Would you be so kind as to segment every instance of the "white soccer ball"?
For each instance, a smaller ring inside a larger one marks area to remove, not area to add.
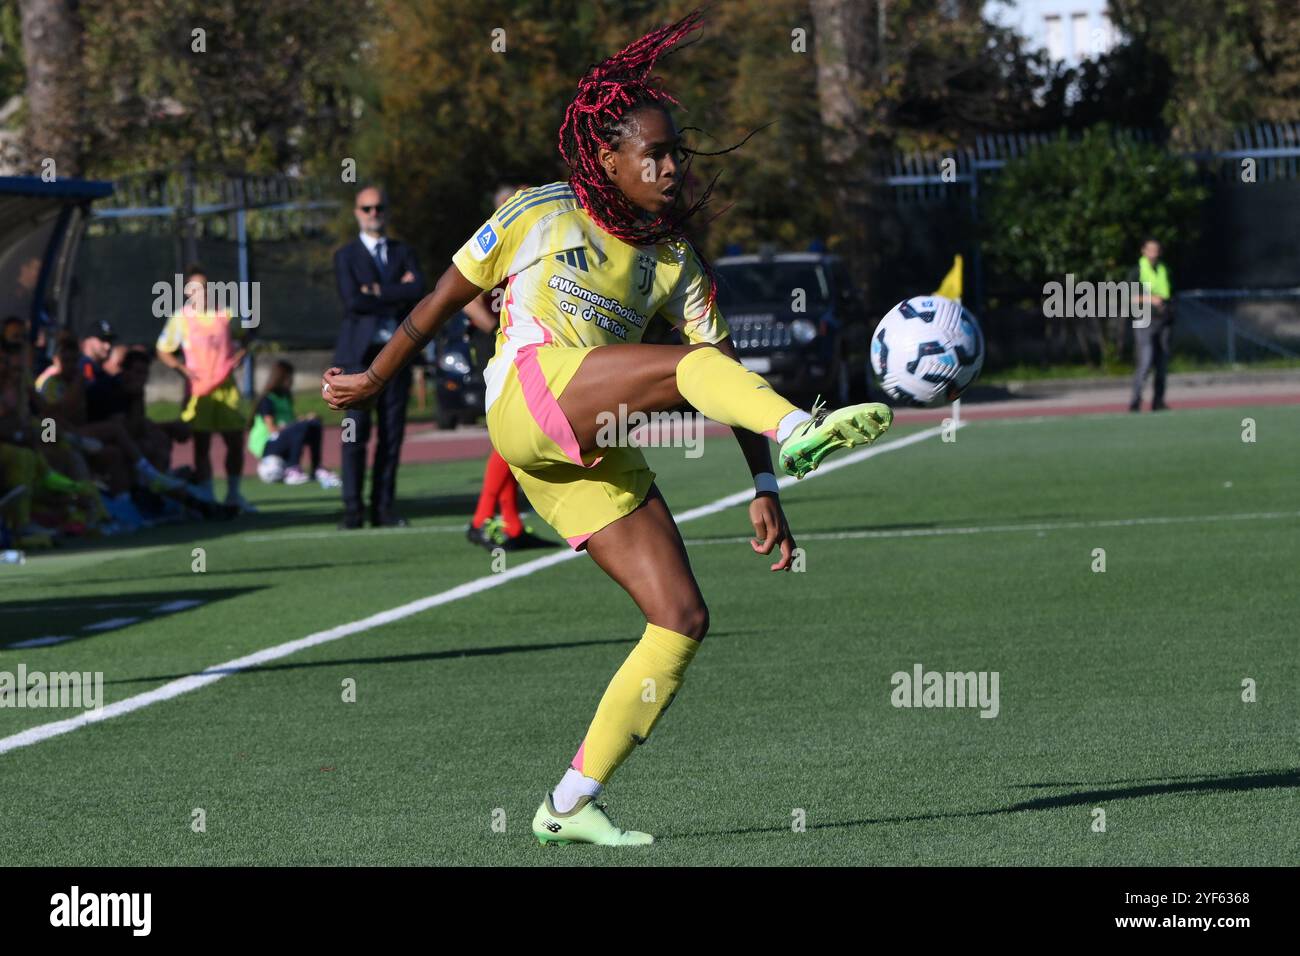
[[[898,404],[928,407],[956,400],[978,375],[984,359],[984,337],[975,316],[954,300],[936,295],[913,297],[898,304],[881,320],[872,337],[870,357],[872,368],[883,390]]]
[[[283,479],[285,468],[285,462],[281,457],[273,455],[266,455],[260,459],[257,468],[259,478],[265,483],[276,483]]]

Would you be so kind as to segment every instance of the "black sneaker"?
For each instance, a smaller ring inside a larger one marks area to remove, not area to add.
[[[531,529],[525,528],[521,533],[513,537],[505,534],[503,529],[500,539],[496,545],[506,551],[513,551],[557,547],[558,543],[542,538],[532,533]]]
[[[363,522],[361,516],[355,513],[347,512],[339,522],[337,526],[339,530],[355,530],[363,527]]]
[[[472,544],[491,550],[496,546],[487,533],[487,523],[476,529],[471,522],[466,529],[466,538]]]

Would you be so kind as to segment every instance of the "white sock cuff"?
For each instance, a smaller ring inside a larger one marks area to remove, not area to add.
[[[776,439],[778,443],[783,443],[790,435],[796,427],[811,419],[811,415],[805,411],[797,409],[784,416],[778,424],[776,432]]]
[[[574,768],[570,767],[552,794],[552,802],[557,812],[568,813],[577,803],[582,796],[597,797],[604,787],[601,783],[584,775]]]

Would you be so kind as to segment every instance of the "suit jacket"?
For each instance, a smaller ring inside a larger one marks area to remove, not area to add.
[[[382,268],[358,236],[335,252],[334,261],[337,286],[344,312],[336,344],[334,363],[348,372],[359,372],[365,368],[365,355],[381,322],[390,318],[399,323],[425,294],[425,281],[413,250],[404,242],[386,237],[387,265]],[[378,283],[380,290],[379,296],[363,293],[360,287]],[[415,282],[403,283],[399,280],[408,270],[416,276]]]

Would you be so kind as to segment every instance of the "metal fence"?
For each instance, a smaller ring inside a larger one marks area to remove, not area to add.
[[[1241,290],[1194,289],[1175,294],[1175,328],[1183,351],[1196,352],[1229,364],[1265,359],[1282,358],[1300,360],[1300,288]]]
[[[172,283],[190,264],[201,263],[213,282],[257,282],[261,298],[257,337],[297,347],[328,346],[336,333],[338,307],[331,258],[338,239],[336,229],[341,203],[317,181],[282,175],[257,176],[238,172],[203,170],[181,167],[119,178],[112,198],[96,204],[81,247],[71,295],[70,319],[77,332],[99,318],[108,319],[126,343],[153,343],[164,321],[155,314],[155,283]]]
[[[82,242],[69,299],[68,318],[79,333],[98,317],[110,320],[125,341],[147,343],[155,339],[163,321],[153,314],[154,283],[169,282],[191,262],[202,262],[213,281],[258,281],[261,293],[260,337],[291,348],[329,347],[337,329],[338,304],[332,269],[342,203],[325,183],[299,177],[198,169],[182,166],[117,179],[113,196],[96,204]],[[1251,288],[1276,291],[1300,284],[1300,122],[1255,125],[1182,154],[1195,162],[1210,190],[1194,261],[1179,263],[1174,284],[1219,292],[1213,295],[1183,294],[1204,342],[1233,342],[1232,354],[1257,354],[1252,337],[1293,348],[1274,336],[1279,323],[1252,324],[1244,300],[1229,297]],[[878,172],[888,198],[875,227],[883,266],[878,287],[879,301],[894,300],[932,288],[949,267],[954,252],[965,252],[970,269],[968,301],[979,314],[986,312],[988,277],[981,247],[980,196],[1005,164],[1056,138],[1056,132],[979,135],[970,145],[942,152],[900,154]],[[1151,130],[1117,130],[1114,135],[1138,142],[1159,142]],[[1300,301],[1275,297],[1264,311],[1300,310]],[[1253,161],[1253,184],[1241,183],[1242,161]]]
[[[978,135],[972,144],[944,151],[898,153],[879,172],[880,179],[891,188],[892,201],[905,205],[950,199],[954,192],[963,197],[979,196],[980,174],[1000,170],[1007,162],[1023,156],[1035,147],[1058,140],[1059,132],[1023,132]],[[1259,124],[1234,131],[1229,138],[1231,145],[1225,148],[1197,148],[1179,153],[1224,178],[1239,181],[1241,160],[1255,160],[1255,178],[1260,182],[1300,179],[1300,122]],[[1115,129],[1112,135],[1127,142],[1160,143],[1157,132],[1147,129]]]
[[[1291,320],[1256,324],[1246,317],[1260,314],[1300,316],[1300,301],[1279,294],[1300,281],[1300,122],[1258,124],[1195,146],[1179,154],[1193,161],[1210,195],[1202,210],[1201,238],[1174,275],[1176,285],[1203,287],[1183,295],[1188,327],[1199,330],[1188,344],[1220,342],[1225,359],[1281,354],[1295,350],[1276,334]],[[888,191],[879,226],[884,263],[881,272],[882,299],[896,299],[934,285],[946,271],[955,252],[965,252],[969,265],[969,302],[979,314],[986,311],[990,281],[981,247],[980,197],[1001,169],[1036,147],[1058,139],[1059,132],[979,135],[972,144],[946,151],[901,153],[876,172]],[[1114,130],[1113,135],[1126,141],[1158,144],[1161,140],[1153,130]]]

